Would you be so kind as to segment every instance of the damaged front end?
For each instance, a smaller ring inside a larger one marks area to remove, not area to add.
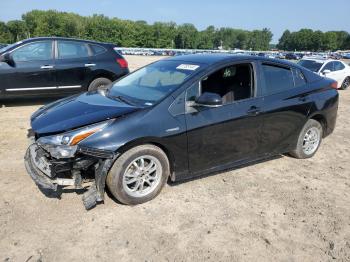
[[[43,192],[57,192],[60,188],[69,186],[78,190],[88,188],[83,197],[83,202],[86,209],[91,209],[98,203],[104,201],[105,183],[107,175],[118,154],[110,151],[80,146],[79,142],[97,133],[112,122],[110,120],[105,122],[93,125],[59,135],[50,136],[46,136],[36,139],[34,132],[28,132],[29,139],[32,141],[25,154],[25,166],[27,171],[34,181]]]

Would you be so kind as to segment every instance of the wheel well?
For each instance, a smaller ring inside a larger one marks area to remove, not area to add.
[[[319,114],[315,115],[310,118],[312,119],[319,122],[322,126],[324,131],[323,134],[325,134],[325,130],[327,129],[327,123],[326,119],[323,115]]]

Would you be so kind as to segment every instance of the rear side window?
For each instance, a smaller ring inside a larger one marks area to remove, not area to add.
[[[61,59],[71,59],[88,57],[89,55],[88,49],[86,44],[81,42],[67,41],[58,41],[58,58]]]
[[[345,67],[341,62],[334,62],[334,70],[337,71],[343,70]]]
[[[306,80],[304,75],[300,69],[293,69],[293,71],[295,87],[301,87],[305,85],[306,85]]]
[[[262,66],[262,70],[264,75],[265,81],[265,88],[263,91],[263,95],[269,95],[278,93],[289,90],[293,88],[294,88],[294,82],[293,75],[291,69],[283,67],[273,65],[263,64]]]
[[[103,53],[107,51],[106,50],[104,47],[97,45],[90,45],[90,47],[94,55],[98,55]]]

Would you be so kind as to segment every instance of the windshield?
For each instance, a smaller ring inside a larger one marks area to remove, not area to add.
[[[114,84],[106,95],[111,98],[115,98],[133,104],[139,104],[147,106],[151,106],[175,90],[191,76],[195,72],[199,70],[200,65],[191,63],[191,64],[179,61],[170,61],[164,60],[152,64],[141,69],[127,76]]]
[[[311,60],[301,60],[297,63],[300,65],[314,72],[318,72],[322,66],[323,64],[323,63]]]

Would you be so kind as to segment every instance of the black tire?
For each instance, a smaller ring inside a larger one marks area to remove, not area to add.
[[[299,135],[296,147],[297,148],[289,153],[289,154],[294,157],[300,159],[305,159],[310,158],[314,156],[318,150],[321,144],[323,135],[323,127],[318,121],[311,119],[307,121]],[[307,133],[308,132],[315,127],[318,131],[319,129],[318,141],[319,141],[316,149],[311,153],[307,154],[304,150],[303,148],[304,144],[304,140]]]
[[[108,85],[112,83],[112,81],[110,79],[101,77],[93,80],[90,84],[88,88],[88,91],[94,91],[105,88]]]
[[[346,77],[340,88],[342,90],[346,90],[350,85],[350,77]]]
[[[166,155],[160,148],[153,145],[146,144],[146,145],[137,146],[129,150],[124,153],[116,160],[108,174],[106,182],[108,188],[114,197],[119,201],[124,204],[131,205],[135,205],[144,203],[151,200],[157,196],[161,191],[168,179],[170,172],[170,167],[168,159]],[[144,196],[134,196],[127,192],[123,186],[124,176],[127,169],[134,161],[143,156],[150,156],[155,158],[159,161],[160,165],[161,173],[160,179],[156,187],[148,194]]]

